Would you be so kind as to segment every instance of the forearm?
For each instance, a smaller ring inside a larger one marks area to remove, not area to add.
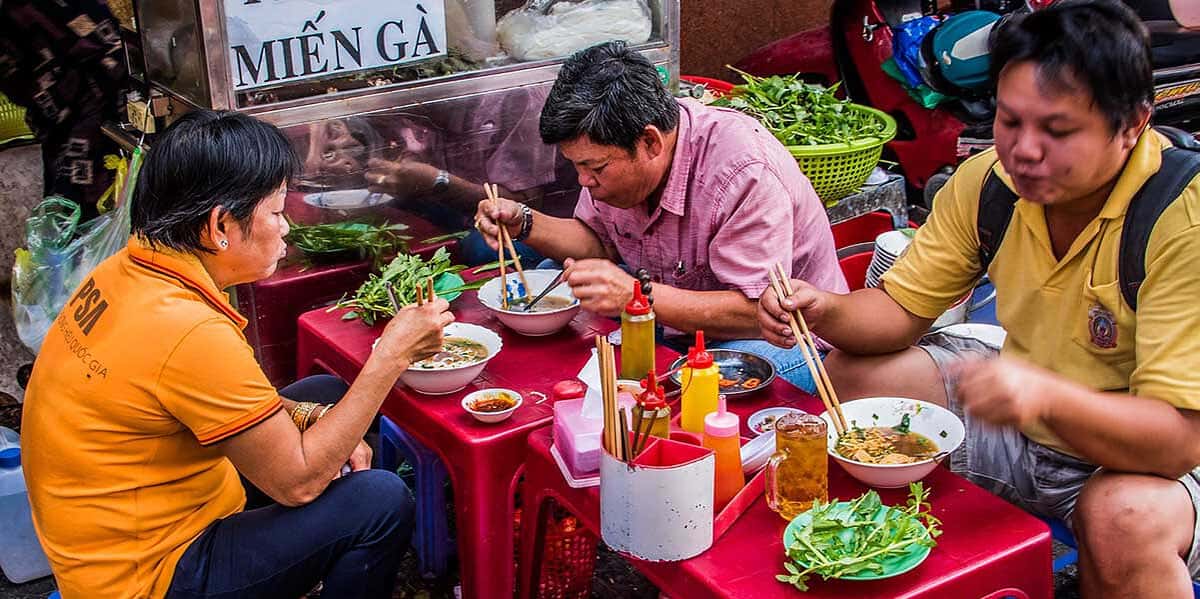
[[[1167,403],[1156,399],[1122,394],[1098,392],[1064,379],[1057,379],[1047,391],[1049,409],[1044,419],[1051,430],[1089,461],[1114,471],[1154,474],[1173,479],[1183,475],[1200,463],[1200,416],[1195,412],[1178,409]]]
[[[323,471],[332,466],[335,471],[366,434],[398,377],[398,371],[392,365],[381,365],[369,359],[342,399],[322,417],[302,433],[301,442],[305,463],[314,465],[317,471]]]
[[[597,235],[585,223],[573,218],[558,218],[533,210],[533,218],[529,237],[524,242],[543,255],[560,263],[567,259],[610,258]]]
[[[756,319],[756,302],[738,291],[692,291],[675,288],[661,284],[654,284],[652,291],[655,300],[654,307],[657,323],[690,334],[699,329],[704,330],[706,338],[714,340],[751,339],[762,337]]]
[[[836,348],[851,354],[870,355],[889,353],[902,350],[914,344],[928,329],[932,321],[911,314],[880,289],[861,289],[848,294],[826,293],[826,301],[830,303],[818,323],[812,323],[813,332]]]

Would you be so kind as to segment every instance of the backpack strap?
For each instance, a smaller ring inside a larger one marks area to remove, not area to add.
[[[989,170],[981,191],[977,222],[977,230],[979,241],[979,256],[982,274],[986,273],[1001,244],[1012,217],[1018,196],[995,173],[994,168]]]
[[[1131,201],[1125,216],[1119,251],[1118,278],[1122,295],[1127,305],[1136,312],[1138,291],[1146,276],[1146,251],[1150,236],[1159,217],[1179,196],[1200,172],[1200,145],[1188,134],[1184,134],[1189,140],[1163,151],[1161,168],[1143,186]],[[1159,130],[1175,142],[1175,135]]]

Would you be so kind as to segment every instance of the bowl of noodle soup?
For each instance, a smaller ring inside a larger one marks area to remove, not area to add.
[[[839,438],[828,413],[820,415],[827,423],[828,452],[851,476],[872,487],[881,488],[903,487],[928,475],[940,461],[960,446],[966,436],[963,422],[950,410],[924,401],[894,397],[874,397],[842,403],[842,412],[848,426],[846,433]]]

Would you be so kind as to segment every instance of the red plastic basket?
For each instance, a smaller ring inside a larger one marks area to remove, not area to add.
[[[679,79],[695,85],[704,85],[717,96],[723,96],[729,93],[733,90],[734,84],[720,80],[706,77],[686,75],[681,75]]]
[[[585,599],[591,596],[591,584],[597,555],[598,537],[579,524],[575,516],[552,501],[552,509],[548,511],[543,542],[543,553],[536,596],[540,599]],[[515,529],[514,534],[518,545],[522,510],[517,508],[514,520]],[[514,556],[519,555],[519,548],[515,548]],[[514,571],[520,570],[514,566]]]

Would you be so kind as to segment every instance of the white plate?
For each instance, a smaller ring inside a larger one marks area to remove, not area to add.
[[[879,249],[893,256],[898,256],[905,250],[912,240],[901,231],[894,230],[882,233],[876,239],[876,243]]]
[[[764,420],[771,418],[771,423],[767,426],[773,426],[774,421],[783,416],[790,413],[804,414],[804,411],[796,408],[786,407],[773,407],[760,410],[752,414],[747,420],[747,426],[753,435],[758,436],[772,429],[759,430]]]
[[[387,194],[371,192],[367,189],[351,189],[347,190],[336,190],[308,193],[303,196],[303,202],[316,207],[328,209],[347,210],[371,207],[391,201],[393,197]]]

